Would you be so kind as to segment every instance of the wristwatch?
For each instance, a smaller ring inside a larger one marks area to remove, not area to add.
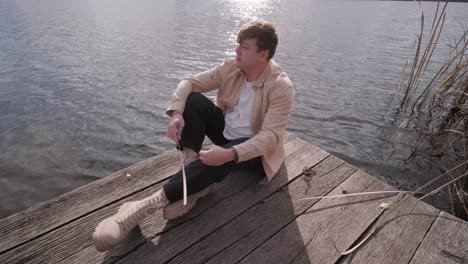
[[[233,147],[230,148],[233,150],[233,155],[234,155],[233,159],[236,163],[240,161],[239,160],[238,154],[235,148]]]

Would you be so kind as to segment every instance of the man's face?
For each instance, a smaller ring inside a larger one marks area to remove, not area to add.
[[[267,61],[268,51],[257,51],[257,39],[245,39],[240,42],[235,50],[236,54],[236,65],[239,69],[246,70],[254,68],[262,62]]]

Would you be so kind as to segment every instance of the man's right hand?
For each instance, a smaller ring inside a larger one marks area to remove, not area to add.
[[[179,141],[181,138],[182,131],[185,125],[185,123],[182,114],[179,112],[174,112],[172,115],[171,120],[167,128],[167,136],[172,139],[175,143],[179,144]]]

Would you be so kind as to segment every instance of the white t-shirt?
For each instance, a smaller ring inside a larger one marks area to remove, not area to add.
[[[246,82],[242,88],[238,104],[234,108],[232,112],[226,113],[225,118],[225,127],[223,132],[224,138],[231,140],[248,137],[253,137],[254,135],[251,125],[251,115],[253,102],[255,93],[251,82]]]

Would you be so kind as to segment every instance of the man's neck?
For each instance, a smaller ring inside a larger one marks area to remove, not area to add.
[[[254,68],[248,70],[244,70],[245,74],[246,73],[248,83],[249,82],[253,82],[257,80],[264,71],[269,63],[269,61],[263,63],[258,65]]]

